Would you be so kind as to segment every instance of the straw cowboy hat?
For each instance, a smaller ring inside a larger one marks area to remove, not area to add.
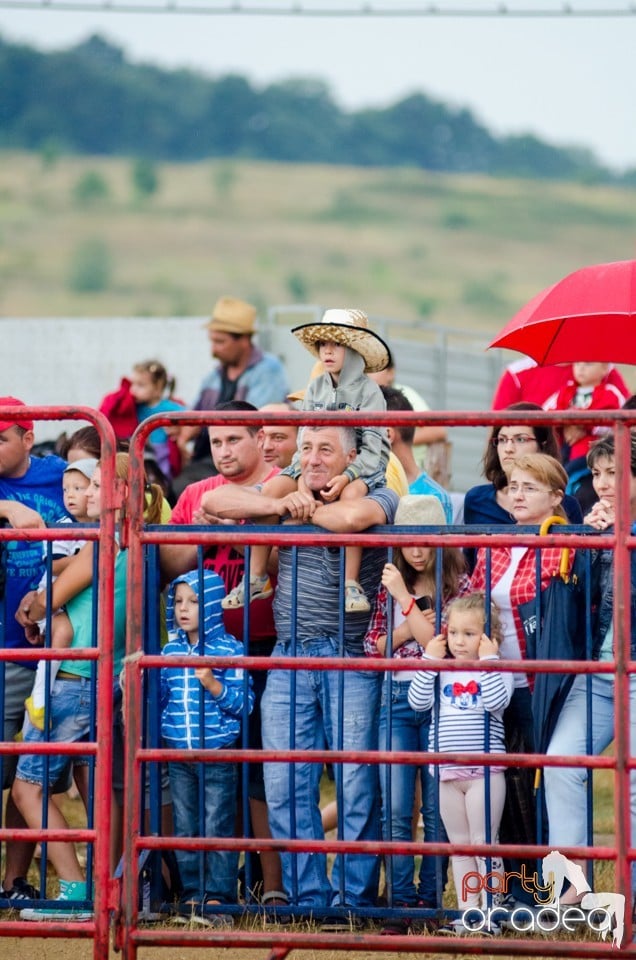
[[[383,340],[368,327],[368,318],[360,309],[327,309],[320,322],[301,325],[291,331],[308,350],[316,356],[319,356],[318,343],[330,341],[349,347],[361,355],[365,361],[365,372],[370,373],[384,370],[389,362],[389,349]]]
[[[222,296],[217,301],[214,307],[211,319],[205,325],[209,330],[237,335],[253,335],[256,331],[256,322],[257,312],[255,307],[245,301],[229,296]]]

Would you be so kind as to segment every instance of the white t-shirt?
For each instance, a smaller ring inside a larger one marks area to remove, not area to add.
[[[501,659],[521,659],[521,652],[510,595],[511,585],[521,561],[529,547],[511,547],[511,557],[510,564],[506,572],[496,585],[492,586],[491,597],[498,607],[502,624],[502,639],[499,652]],[[527,675],[523,673],[513,673],[514,688],[527,687],[528,683]]]

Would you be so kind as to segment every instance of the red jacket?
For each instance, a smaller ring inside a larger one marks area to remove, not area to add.
[[[131,381],[123,376],[119,389],[105,396],[98,409],[107,417],[113,427],[117,439],[129,440],[138,425],[137,409],[135,401],[130,391]]]
[[[616,386],[609,382],[608,376],[593,389],[590,401],[585,409],[598,410],[612,410],[621,408],[626,398]],[[573,402],[579,385],[571,378],[545,406],[546,409],[562,410],[575,409]],[[594,440],[598,438],[599,432],[605,432],[604,428],[590,427],[587,433],[570,447],[569,460],[585,457]]]
[[[553,400],[557,393],[572,377],[572,364],[539,366],[530,357],[523,357],[509,364],[502,374],[497,386],[491,406],[493,410],[503,409],[514,403],[522,401],[537,403],[547,409],[554,409],[545,405]],[[618,370],[611,366],[606,382],[615,386],[627,397],[630,392]]]

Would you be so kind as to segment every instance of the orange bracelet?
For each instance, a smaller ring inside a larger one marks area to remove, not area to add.
[[[410,603],[409,604],[407,608],[401,611],[403,616],[406,617],[410,614],[416,602],[414,597],[411,597]]]

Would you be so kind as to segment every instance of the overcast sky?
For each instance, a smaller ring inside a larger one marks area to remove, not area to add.
[[[6,40],[20,40],[46,50],[69,47],[97,31],[124,49],[129,58],[174,67],[196,67],[214,78],[232,71],[245,75],[258,85],[289,77],[312,76],[327,82],[341,107],[384,106],[415,90],[458,106],[466,106],[496,134],[532,132],[559,145],[576,144],[592,148],[601,159],[618,169],[636,166],[636,16],[609,18],[466,18],[396,17],[220,16],[2,9],[0,4],[0,32]],[[619,0],[571,0],[574,7],[626,9],[628,4]],[[525,0],[524,8],[561,6],[553,0]],[[465,6],[494,8],[493,0],[462,0]],[[392,7],[389,1],[371,0],[377,6]],[[414,0],[396,1],[393,6],[402,8]],[[332,9],[343,5],[330,0]]]

